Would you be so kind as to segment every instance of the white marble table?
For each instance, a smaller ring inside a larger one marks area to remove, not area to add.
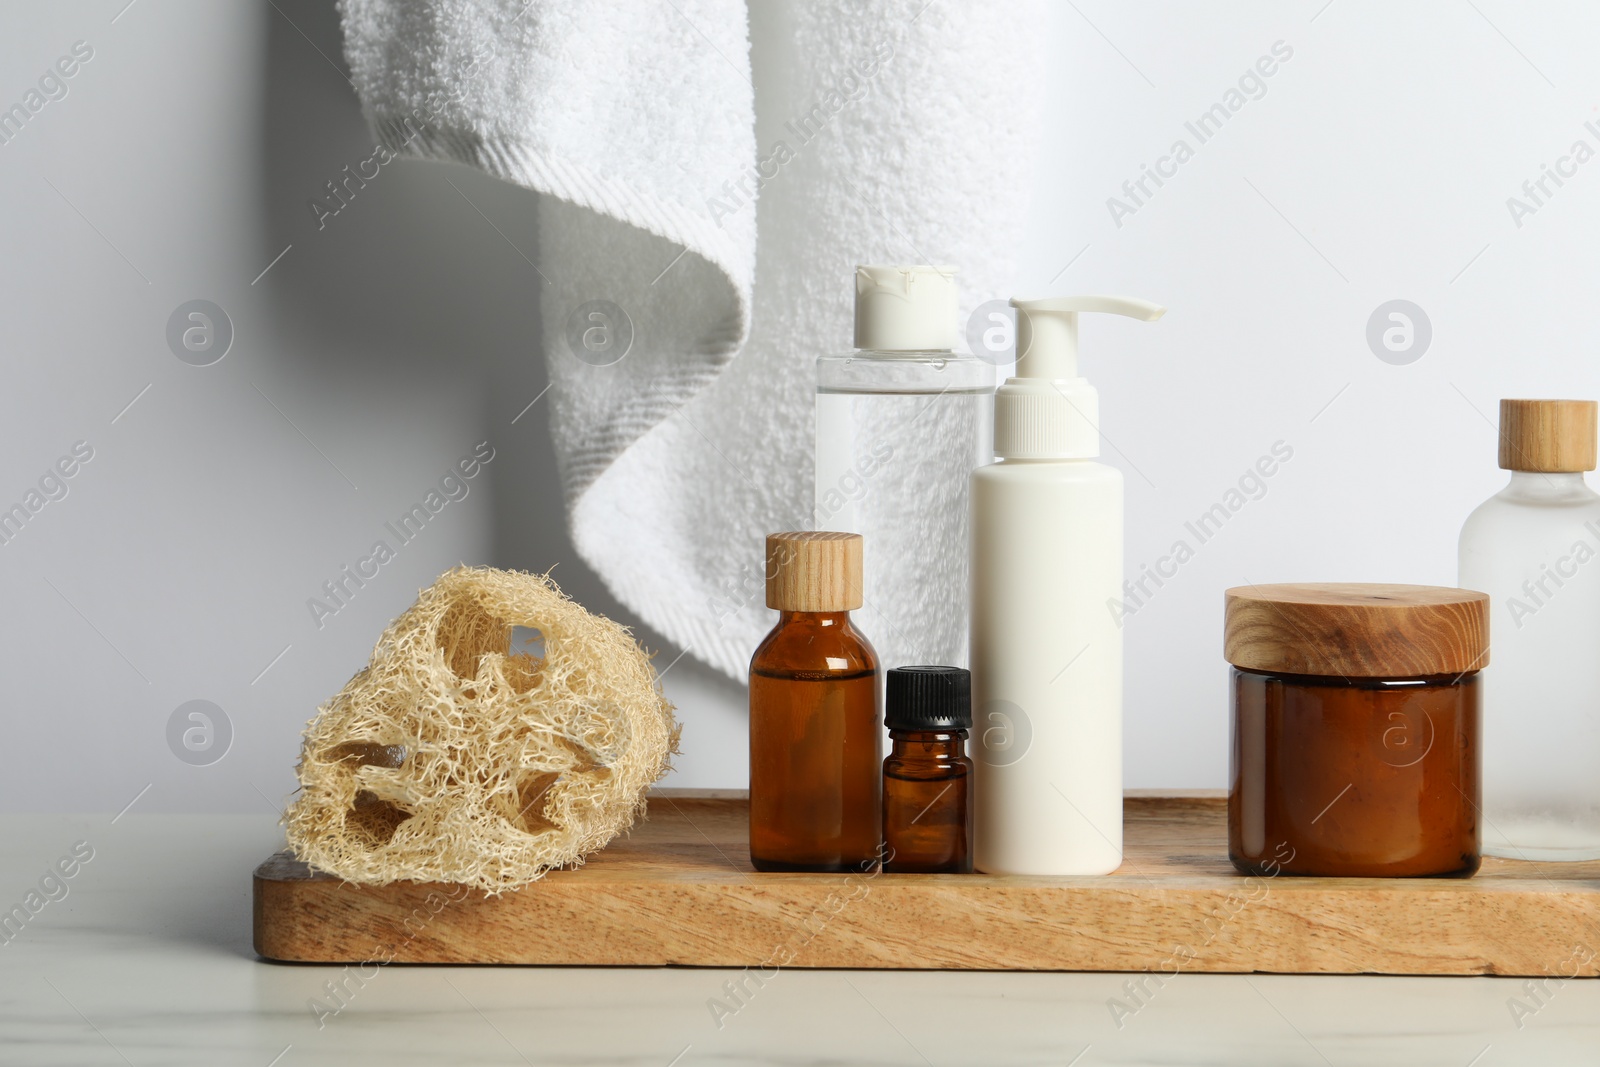
[[[1600,1064],[1600,980],[1548,983],[1536,1000],[1523,980],[1499,979],[1178,975],[1117,1026],[1107,1001],[1132,1005],[1125,975],[782,971],[717,1025],[709,1001],[733,1005],[724,987],[738,972],[709,970],[386,967],[345,995],[346,1007],[319,1020],[309,1002],[335,1003],[325,988],[343,969],[261,963],[250,950],[250,872],[282,839],[271,817],[127,814],[113,823],[110,815],[0,817],[0,911],[28,904],[27,895],[81,841],[94,856],[32,901],[38,910],[0,950],[0,1064],[130,1065],[497,1064],[1006,1064],[1447,1065]]]

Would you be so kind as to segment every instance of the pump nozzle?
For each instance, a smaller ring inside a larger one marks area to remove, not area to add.
[[[1103,296],[1084,296],[1010,301],[1017,310],[1016,336],[1018,356],[1014,375],[997,390],[994,411],[995,456],[1002,459],[1083,459],[1098,455],[1098,395],[1091,384],[1077,374],[1078,313],[1085,312],[1113,313],[1146,321],[1158,320],[1167,309],[1145,300]]]
[[[1077,377],[1078,313],[1083,312],[1113,313],[1145,321],[1155,321],[1163,315],[1166,309],[1152,302],[1138,299],[1106,296],[1081,296],[1009,301],[1017,309],[1016,338],[1017,360],[1014,377],[1056,380]]]

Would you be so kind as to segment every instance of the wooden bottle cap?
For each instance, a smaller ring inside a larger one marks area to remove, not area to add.
[[[1431,675],[1453,675],[1482,669],[1489,661],[1489,595],[1464,589],[1429,586],[1349,583],[1239,586],[1226,591],[1224,651],[1227,661],[1242,669],[1317,676],[1403,678]]]
[[[768,535],[766,545],[767,557],[766,600],[768,607],[785,611],[830,612],[854,610],[862,606],[863,564],[863,540],[860,534],[837,532],[789,532]]]
[[[1597,405],[1595,401],[1564,400],[1501,399],[1500,405],[1499,467],[1510,470],[1542,472],[1581,472],[1595,469],[1597,464]]]

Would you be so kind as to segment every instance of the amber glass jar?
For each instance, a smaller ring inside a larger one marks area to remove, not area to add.
[[[890,753],[883,765],[884,872],[889,873],[970,873],[972,869],[972,763],[965,751],[971,725],[970,674],[965,669],[946,666],[912,666],[887,671],[885,719],[892,743]]]
[[[862,541],[859,535],[840,533],[788,533],[768,537],[767,604],[780,612],[778,623],[759,646],[750,665],[750,856],[757,871],[865,871],[877,864],[881,839],[882,722],[877,657],[868,640],[853,627],[848,611],[861,605]]]
[[[1246,873],[1345,876],[1469,876],[1480,867],[1480,698],[1477,672],[1488,659],[1487,596],[1464,590],[1417,586],[1328,584],[1243,587],[1227,591],[1226,656],[1232,664],[1233,721],[1228,825],[1230,860]]]

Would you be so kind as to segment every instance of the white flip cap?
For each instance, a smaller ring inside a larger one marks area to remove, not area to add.
[[[958,305],[953,266],[858,266],[856,270],[855,348],[867,350],[906,351],[952,350],[956,345]]]

